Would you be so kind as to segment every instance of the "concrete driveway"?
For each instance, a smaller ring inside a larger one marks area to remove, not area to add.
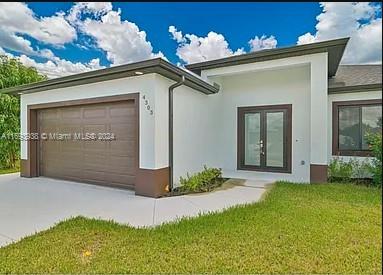
[[[155,199],[137,196],[131,191],[110,188],[40,177],[36,178],[22,178],[17,174],[0,175],[0,247],[42,230],[48,229],[60,221],[80,215],[91,218],[96,218],[115,221],[119,223],[126,224],[136,227],[152,226],[186,217],[196,216],[200,213],[219,211],[235,205],[255,202],[259,200],[266,190],[265,186],[271,182],[253,181],[247,181],[242,185],[209,193]]]

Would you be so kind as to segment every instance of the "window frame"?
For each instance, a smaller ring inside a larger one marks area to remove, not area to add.
[[[382,99],[372,99],[370,100],[363,100],[341,101],[336,101],[332,102],[332,156],[358,156],[365,157],[372,156],[371,150],[339,150],[339,111],[340,107],[359,107],[359,108],[367,106],[378,106],[382,107]]]

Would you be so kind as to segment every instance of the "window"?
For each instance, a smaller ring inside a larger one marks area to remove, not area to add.
[[[382,126],[382,100],[363,100],[361,101],[355,101],[333,102],[333,155],[358,156],[368,156],[370,152],[366,138],[367,133],[372,133],[381,132]]]

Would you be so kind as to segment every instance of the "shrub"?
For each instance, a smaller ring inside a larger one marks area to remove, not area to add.
[[[353,167],[352,163],[344,161],[343,159],[339,158],[336,158],[332,159],[328,167],[328,180],[331,182],[350,182],[353,174]]]
[[[372,166],[371,164],[370,170],[373,176],[373,181],[374,185],[382,185],[382,134],[380,133],[377,133],[373,134],[368,134],[367,137],[368,143],[373,155]]]
[[[371,182],[371,162],[368,160],[361,160],[354,158],[347,161],[341,158],[335,158],[331,160],[328,169],[328,178],[329,182],[333,182],[348,183],[352,182],[357,183],[362,183]]]
[[[8,95],[0,93],[0,168],[17,168],[19,161],[20,140],[16,139],[4,138],[4,136],[20,133],[20,102],[18,97]],[[0,89],[3,89],[20,85],[46,80],[47,76],[41,75],[34,67],[26,67],[17,59],[4,55],[0,55]]]
[[[14,133],[20,133],[20,125],[19,121],[20,113],[19,99],[13,96],[8,95],[4,94],[0,94],[0,153],[0,168],[16,168],[19,158],[20,140],[14,139],[6,138],[6,135],[11,135]]]
[[[357,183],[366,183],[366,181],[371,182],[371,176],[372,178],[371,169],[371,165],[370,161],[366,160],[351,159],[349,162],[351,163],[352,167],[352,181],[356,182]]]
[[[222,185],[223,181],[222,174],[222,170],[218,168],[209,168],[205,165],[203,171],[190,176],[191,175],[187,174],[186,178],[180,177],[180,186],[177,191],[184,192],[206,192],[210,191],[216,187]]]

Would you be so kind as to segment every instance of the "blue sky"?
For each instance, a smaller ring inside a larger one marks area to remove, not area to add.
[[[54,3],[3,3],[0,12],[0,51],[16,57],[20,57],[23,63],[36,67],[44,72],[50,68],[58,71],[52,77],[93,69],[137,61],[143,59],[161,56],[176,64],[184,64],[223,57],[252,51],[314,42],[348,36],[352,37],[345,58],[345,63],[381,63],[381,21],[381,4],[365,3],[329,3],[320,5],[319,3],[143,3],[107,3],[95,6],[60,2]],[[44,22],[46,18],[51,19],[48,24],[49,30]],[[169,32],[169,26],[174,26],[174,32]],[[23,25],[15,21],[31,22]]]
[[[315,17],[320,13],[321,9],[318,3],[122,3],[114,2],[113,9],[122,9],[122,19],[134,22],[147,33],[147,37],[156,52],[161,50],[169,60],[175,63],[180,60],[176,55],[177,44],[171,39],[168,30],[169,25],[173,25],[187,33],[193,33],[199,36],[204,36],[211,30],[224,35],[232,48],[248,47],[247,42],[256,35],[273,35],[278,37],[278,46],[287,46],[296,44],[297,37],[307,32],[315,31],[316,21]],[[62,10],[68,10],[73,5],[69,3],[53,3],[48,5],[44,3],[30,3],[29,6],[37,15],[48,16]],[[109,64],[103,53],[83,52],[79,55],[76,49],[60,51],[60,56],[73,60],[84,62],[96,56],[102,58],[104,65]]]

